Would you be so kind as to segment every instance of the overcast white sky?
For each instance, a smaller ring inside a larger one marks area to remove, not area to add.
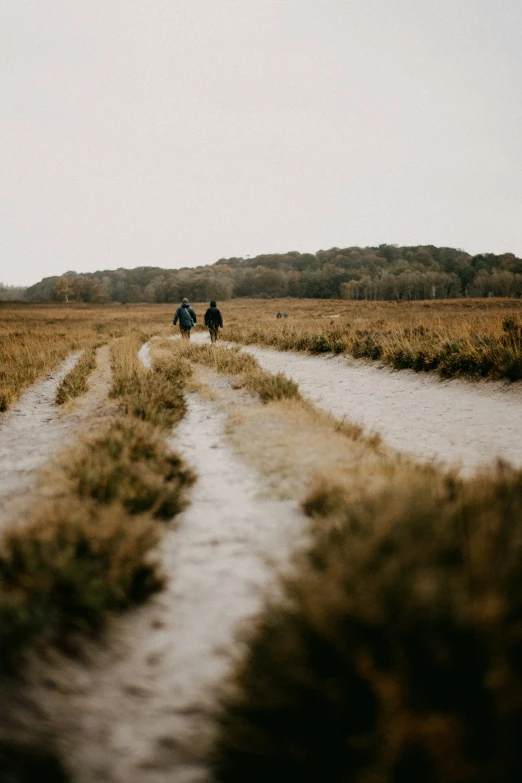
[[[522,2],[516,0],[119,0],[0,0],[0,282],[30,284],[47,275],[145,265],[175,268],[211,263],[224,256],[388,243],[457,246],[471,252],[522,252]]]

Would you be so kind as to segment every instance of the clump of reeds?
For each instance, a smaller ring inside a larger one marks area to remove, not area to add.
[[[354,783],[479,783],[514,783],[522,778],[521,730],[522,706],[522,473],[500,468],[496,475],[463,482],[450,477],[437,480],[435,472],[413,472],[373,496],[325,483],[315,488],[304,505],[313,522],[313,544],[284,583],[284,598],[267,606],[249,639],[246,654],[223,701],[215,760],[215,778],[223,783],[299,780]]]
[[[170,350],[174,351],[174,355],[184,357],[191,361],[208,366],[218,372],[239,375],[257,371],[259,366],[255,359],[248,354],[241,353],[239,348],[230,348],[214,345],[206,345],[177,341],[168,343]]]
[[[288,378],[282,373],[272,374],[261,370],[248,373],[244,376],[244,383],[245,387],[257,392],[262,402],[266,403],[277,400],[297,398],[300,396],[298,386],[295,382]]]
[[[90,374],[94,369],[96,365],[96,352],[99,345],[95,345],[83,351],[84,352],[70,372],[67,374],[58,387],[55,398],[58,405],[63,404],[69,400],[82,395],[87,390],[88,378]]]

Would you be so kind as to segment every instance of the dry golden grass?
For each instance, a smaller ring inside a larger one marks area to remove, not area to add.
[[[185,404],[181,388],[189,371],[185,363],[174,358],[156,364],[149,370],[138,358],[137,352],[147,337],[144,333],[133,331],[115,341],[111,348],[113,379],[112,396],[121,400],[127,413],[161,427],[173,426],[185,413]]]
[[[222,338],[246,344],[254,343],[284,350],[302,350],[314,353],[332,352],[379,360],[396,368],[435,371],[445,377],[461,375],[473,377],[505,378],[515,380],[522,378],[522,302],[518,300],[451,300],[436,302],[402,303],[382,302],[356,302],[340,300],[275,300],[267,302],[236,300],[224,306],[225,327]],[[276,319],[277,311],[287,311],[288,318]]]
[[[225,339],[271,346],[284,350],[330,351],[351,353],[355,356],[378,359],[395,367],[436,371],[445,376],[460,375],[517,379],[522,378],[522,351],[521,346],[522,304],[521,300],[456,300],[413,302],[361,302],[342,300],[259,300],[237,299],[220,304],[226,324],[221,336]],[[6,303],[0,306],[0,410],[5,410],[20,393],[44,373],[53,368],[71,352],[139,329],[148,336],[154,334],[167,335],[173,332],[172,319],[177,304],[151,305],[13,305]],[[196,329],[205,331],[201,321],[208,303],[193,303],[200,320]],[[288,318],[276,319],[277,311],[288,312]]]
[[[522,473],[505,469],[467,481],[394,455],[358,429],[318,414],[295,393],[280,401],[265,378],[272,404],[233,412],[231,437],[243,454],[266,474],[289,470],[291,491],[298,491],[310,520],[311,545],[282,582],[282,600],[268,604],[250,634],[219,714],[220,729],[214,762],[215,779],[224,783],[291,780],[360,783],[517,783],[522,777],[520,746],[522,719],[522,528]],[[402,366],[496,377],[518,378],[521,302],[463,302],[412,303],[233,301],[222,306],[225,323],[223,338],[289,349],[346,351]],[[58,564],[64,563],[64,591],[53,598],[59,610],[48,622],[49,603],[39,606],[36,573],[63,575],[56,563],[51,520],[36,529],[29,559],[18,554],[18,539],[1,552],[0,575],[7,573],[0,612],[0,626],[16,629],[15,650],[48,628],[96,626],[124,595],[132,595],[132,568],[137,567],[138,597],[152,588],[158,572],[150,569],[146,543],[126,546],[125,532],[116,521],[108,524],[107,551],[88,521],[78,521],[78,537],[71,542],[57,525],[56,539],[92,565],[93,600],[83,580],[76,586],[69,561],[59,548]],[[134,421],[146,427],[169,426],[179,414],[174,387],[190,376],[191,361],[240,378],[242,388],[255,388],[256,363],[234,351],[175,343],[159,347],[152,370],[140,368],[135,352],[148,333],[170,333],[173,307],[128,308],[134,317],[113,347],[114,392]],[[127,444],[120,429],[92,450],[117,464],[122,457],[132,473],[132,447],[142,434],[137,428]],[[70,500],[73,512],[79,502],[128,514],[121,496],[106,492],[96,472],[82,501]],[[76,590],[81,599],[75,615],[63,596]],[[51,529],[49,557],[39,537]],[[152,392],[156,377],[169,382]],[[289,312],[288,319],[275,320],[277,310]],[[113,571],[107,552],[117,553]],[[97,592],[106,580],[112,590]],[[12,565],[31,561],[30,569]]]
[[[83,394],[87,389],[89,375],[94,369],[96,365],[96,352],[99,345],[95,344],[85,350],[71,371],[67,374],[58,387],[56,394],[56,403],[60,405]]]
[[[216,345],[202,345],[192,344],[187,341],[178,341],[171,344],[170,350],[178,357],[208,366],[217,372],[232,374],[239,377],[241,386],[256,392],[263,403],[278,400],[296,398],[300,396],[296,383],[281,373],[273,375],[261,369],[257,361],[247,354],[243,354],[232,348],[220,347]],[[161,347],[166,348],[165,343]]]
[[[220,729],[215,758],[215,780],[226,783],[296,780],[365,783],[415,783],[420,780],[447,783],[511,783],[521,779],[520,730],[522,718],[522,679],[520,668],[522,637],[522,473],[505,469],[467,482],[406,465],[378,490],[324,479],[311,492],[303,507],[312,519],[313,540],[308,552],[297,559],[293,572],[283,580],[283,599],[270,603],[251,632],[245,657],[239,663],[219,714]]]
[[[185,467],[181,458],[170,450],[160,432],[151,427],[149,422],[129,417],[123,417],[114,421],[103,432],[90,437],[69,456],[64,464],[64,472],[70,479],[69,485],[75,495],[82,499],[93,499],[103,504],[120,503],[129,514],[148,513],[155,517],[170,520],[183,509],[185,504],[184,489],[194,481],[194,475]]]
[[[34,305],[13,305],[4,302],[0,306],[0,411],[6,410],[21,393],[45,373],[53,369],[73,351],[84,349],[88,351],[96,344],[102,344],[112,338],[126,334],[138,328],[150,335],[162,331],[166,334],[169,330],[168,324],[172,321],[173,306],[91,306],[69,305],[56,306]]]
[[[119,503],[104,506],[69,495],[40,509],[23,528],[13,528],[3,536],[0,548],[0,632],[2,639],[0,658],[0,671],[18,669],[23,661],[22,654],[29,645],[45,637],[49,641],[61,641],[77,631],[95,631],[104,626],[109,611],[121,610],[144,599],[162,583],[157,564],[150,557],[158,542],[158,531],[149,516],[131,517]]]

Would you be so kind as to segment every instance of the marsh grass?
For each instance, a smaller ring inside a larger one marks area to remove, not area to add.
[[[397,369],[412,369],[416,371],[434,371],[446,378],[460,376],[518,380],[522,378],[522,313],[520,301],[516,300],[407,303],[356,302],[313,300],[306,307],[301,303],[287,302],[284,308],[289,310],[289,319],[276,320],[277,300],[273,303],[274,315],[267,317],[267,305],[253,302],[246,318],[241,317],[247,304],[233,304],[226,328],[226,338],[239,343],[264,345],[283,350],[307,351],[313,354],[328,353],[346,353],[358,358],[378,360]],[[334,308],[336,318],[327,317]]]
[[[223,305],[225,320],[224,338],[245,344],[255,343],[285,350],[344,353],[384,362],[392,367],[436,372],[445,377],[457,376],[522,379],[522,302],[518,300],[454,300],[425,302],[361,302],[341,300],[259,300],[237,299]],[[72,351],[91,347],[96,340],[108,340],[140,329],[148,334],[168,335],[172,332],[171,322],[175,304],[106,306],[68,304],[59,306],[0,305],[0,410],[4,410],[31,384],[47,371],[53,369]],[[288,311],[288,319],[276,319],[277,310]],[[205,305],[196,305],[196,310],[201,315]]]
[[[99,346],[100,345],[96,344],[85,350],[73,368],[65,377],[60,384],[57,390],[55,399],[57,404],[60,405],[85,393],[87,389],[89,376],[96,366],[96,353]]]
[[[283,599],[270,602],[250,635],[244,659],[239,662],[219,715],[220,731],[214,760],[217,781],[343,781],[357,783],[416,783],[421,780],[442,783],[511,783],[521,779],[520,728],[522,724],[522,531],[519,524],[522,511],[522,473],[500,466],[495,474],[466,481],[411,467],[373,494],[360,485],[348,487],[325,478],[310,493],[303,506],[312,523],[312,543],[306,555],[299,557],[291,574],[283,580]]]
[[[66,304],[53,306],[8,304],[2,303],[0,307],[0,411],[6,411],[23,391],[49,371],[54,370],[72,351],[85,350],[87,354],[96,343],[100,344],[129,333],[137,327],[149,333],[168,333],[172,306],[83,306]]]

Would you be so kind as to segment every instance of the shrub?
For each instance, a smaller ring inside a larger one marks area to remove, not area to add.
[[[522,778],[522,530],[519,523],[522,512],[522,474],[501,469],[494,479],[480,478],[468,484],[419,476],[408,487],[390,486],[376,497],[348,496],[343,488],[319,487],[304,505],[314,524],[314,544],[293,575],[284,580],[284,599],[268,606],[251,635],[248,650],[223,701],[214,767],[217,780],[223,783],[274,781],[381,783],[514,783]]]
[[[274,375],[261,371],[248,374],[245,381],[245,386],[257,392],[262,402],[267,403],[271,401],[286,399],[299,398],[300,396],[297,384],[282,373],[278,373]]]

